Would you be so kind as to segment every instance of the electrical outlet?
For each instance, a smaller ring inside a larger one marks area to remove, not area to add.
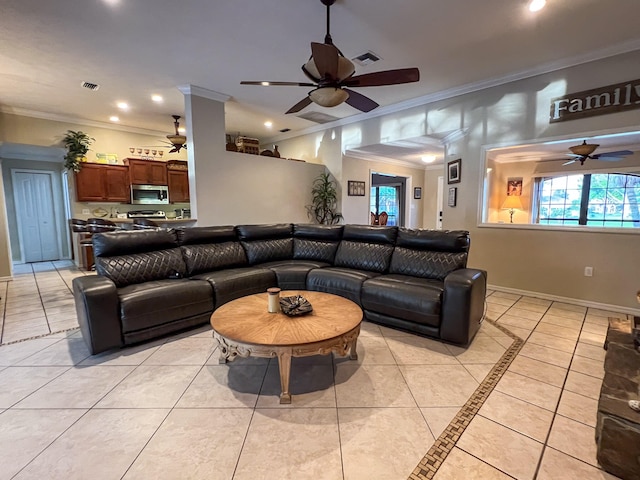
[[[584,270],[584,276],[591,277],[593,276],[593,267],[587,266]]]
[[[82,209],[82,214],[85,215],[90,215],[90,209]]]

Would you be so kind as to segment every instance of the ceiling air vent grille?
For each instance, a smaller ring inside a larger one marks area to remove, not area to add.
[[[84,81],[81,85],[84,88],[94,91],[98,90],[100,86],[98,84]]]
[[[317,123],[322,124],[334,121],[339,120],[339,118],[320,112],[315,111],[311,111],[297,116],[304,119]]]
[[[353,58],[352,61],[362,66],[366,66],[381,60],[381,57],[370,51],[364,53]]]
[[[285,133],[290,131],[292,129],[288,128],[284,128],[279,130],[281,133]]]

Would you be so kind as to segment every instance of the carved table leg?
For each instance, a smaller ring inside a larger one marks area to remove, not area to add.
[[[357,350],[357,335],[356,335],[353,340],[350,344],[350,353],[349,358],[352,360],[356,360],[358,359]]]
[[[291,395],[289,391],[289,387],[291,364],[291,350],[290,349],[278,352],[278,357],[281,387],[280,404],[291,404]]]

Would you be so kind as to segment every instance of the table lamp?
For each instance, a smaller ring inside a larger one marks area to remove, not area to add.
[[[508,209],[510,214],[510,223],[513,223],[513,216],[516,210],[522,210],[523,208],[521,201],[519,196],[511,195],[513,196],[507,196],[506,199],[501,208],[504,209]]]

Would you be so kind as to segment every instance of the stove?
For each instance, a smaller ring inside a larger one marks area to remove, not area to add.
[[[127,212],[127,218],[158,218],[165,219],[166,217],[165,212],[161,210],[139,210],[135,211],[131,211]]]

